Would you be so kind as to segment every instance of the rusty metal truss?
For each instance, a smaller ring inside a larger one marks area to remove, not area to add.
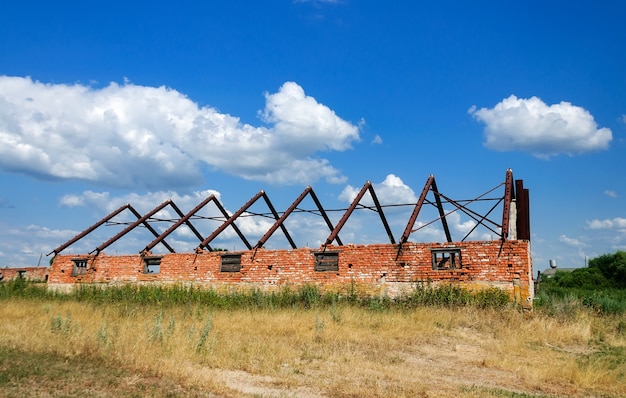
[[[303,212],[321,216],[330,232],[324,244],[323,249],[335,242],[339,245],[343,245],[339,233],[355,210],[369,210],[377,213],[386,232],[390,243],[398,245],[398,257],[401,253],[403,245],[407,243],[411,234],[436,222],[440,221],[448,243],[453,241],[447,217],[456,212],[460,212],[475,221],[474,227],[458,241],[465,241],[480,225],[502,240],[513,239],[530,240],[529,191],[523,187],[523,180],[513,180],[512,170],[508,169],[503,182],[472,199],[464,200],[454,200],[439,191],[434,176],[430,174],[416,204],[396,204],[382,206],[370,181],[366,182],[347,209],[325,210],[311,187],[307,187],[286,211],[277,212],[265,191],[261,190],[231,216],[213,194],[209,196],[187,213],[183,213],[171,199],[164,202],[142,216],[129,204],[120,207],[99,221],[49,253],[56,255],[103,225],[122,224],[127,225],[124,229],[92,250],[90,254],[98,254],[136,228],[143,226],[155,237],[139,253],[148,255],[154,247],[160,244],[171,253],[176,252],[165,238],[184,224],[198,238],[199,243],[195,250],[199,252],[204,250],[213,251],[210,243],[226,229],[231,226],[248,250],[256,250],[262,248],[270,237],[280,228],[293,250],[297,248],[285,225],[286,219],[294,213]],[[246,216],[268,217],[274,220],[273,224],[253,247],[236,224],[237,219]],[[413,211],[397,244],[382,208],[413,205]],[[203,218],[197,213],[211,202],[215,204],[222,216],[209,218],[215,221],[221,221],[221,225],[207,236],[203,236],[191,221]],[[427,222],[422,222],[418,228],[413,228],[425,204],[435,207],[439,216]],[[250,213],[249,208],[261,198],[265,201],[270,213]],[[173,209],[179,218],[165,220],[154,215],[168,206]],[[137,220],[132,222],[113,222],[114,218],[126,210],[130,211]],[[316,211],[299,208],[300,203],[309,195],[316,206]],[[172,225],[160,234],[150,223],[168,221]],[[471,209],[472,205],[479,202],[493,202],[492,206],[481,212]],[[332,211],[341,211],[345,212],[335,226],[327,215]],[[368,192],[374,206],[362,204],[363,199]],[[494,211],[501,206],[501,215]],[[444,204],[452,209],[445,211]]]

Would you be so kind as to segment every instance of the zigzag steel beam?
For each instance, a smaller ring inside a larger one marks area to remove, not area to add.
[[[100,253],[102,251],[107,247],[125,235],[140,224],[144,223],[145,225],[147,219],[151,217],[166,206],[171,203],[171,199],[168,199],[160,205],[156,207],[152,210],[141,217],[136,221],[128,226],[117,234],[93,250],[90,254],[94,252]]]
[[[211,195],[208,197],[189,212],[181,217],[178,221],[171,226],[143,249],[141,253],[149,252],[153,248],[159,243],[163,241],[164,243],[164,239],[182,224],[187,222],[189,219],[191,217],[207,204],[211,201],[215,199],[214,195]],[[195,231],[197,237],[201,240],[203,239],[202,235]],[[176,206],[175,209],[179,209]]]
[[[125,204],[108,215],[82,232],[77,235],[73,238],[58,247],[51,252],[46,255],[48,256],[53,253],[56,255],[72,244],[81,239],[103,224],[111,219],[120,213],[124,210],[129,208],[131,204]]]
[[[318,198],[314,192],[312,188],[311,187],[310,194],[311,196],[314,201],[324,220],[332,233],[334,227],[327,214],[321,204],[321,203]],[[343,244],[338,235],[338,233],[335,237],[335,241],[340,245],[344,245]]]
[[[410,217],[405,229],[401,237],[399,245],[399,252],[400,252],[402,245],[407,242],[414,225],[417,218],[432,184],[434,180],[434,176],[431,174],[428,178],[426,183]]]
[[[390,240],[391,244],[395,244],[395,240],[389,226],[385,217],[381,206],[378,200],[373,187],[370,183],[370,185],[368,189],[372,198],[376,208],[380,216],[382,222]]]
[[[265,193],[262,195],[268,207],[274,216],[274,218],[278,221],[280,217],[279,218],[278,214],[275,209],[268,196]],[[292,249],[296,249],[297,248],[291,237],[288,232],[288,231],[283,223],[280,223],[279,225],[286,237],[292,248]]]
[[[203,239],[203,237],[200,233],[190,221],[190,217],[194,215],[198,211],[212,200],[215,198],[211,195],[199,204],[186,215],[182,213],[182,212],[174,202],[171,203],[172,208],[174,209],[181,219],[175,224],[177,228],[184,222],[188,227],[201,242]]]
[[[157,238],[159,237],[159,233],[146,221],[145,220],[144,224],[147,229]],[[175,251],[167,242],[163,240],[163,244],[171,253],[175,253]],[[128,206],[132,213],[135,214],[137,218],[140,218],[141,216],[132,206]]]
[[[431,188],[434,194],[437,207],[442,223],[444,230],[446,236],[447,242],[452,242],[452,240],[450,232],[444,210],[442,204],[439,192],[437,188],[434,176],[432,180]]]
[[[227,219],[231,216],[228,213],[219,201],[219,200],[215,199],[215,203],[218,208],[226,220]],[[247,241],[244,235],[243,234],[234,222],[233,221],[232,226],[233,228],[242,241],[246,242]],[[204,245],[207,249],[211,250],[210,246],[207,244],[205,245]]]
[[[371,185],[371,181],[367,181],[364,185],[351,204],[331,233],[328,237],[324,245],[324,248],[334,240],[337,236],[339,232],[358,204],[368,189]]]
[[[234,226],[234,220],[240,216],[244,212],[255,202],[262,196],[263,196],[265,191],[261,190],[251,199],[245,204],[210,235],[205,239],[201,243],[198,247],[200,250],[202,247],[207,245],[227,227],[232,224]],[[243,242],[250,251],[252,248],[246,238],[241,235]]]
[[[306,195],[312,191],[311,186],[307,186],[303,192],[300,195],[284,213],[260,239],[254,247],[257,248],[261,248],[265,243],[272,235],[276,230],[296,208],[306,196]]]

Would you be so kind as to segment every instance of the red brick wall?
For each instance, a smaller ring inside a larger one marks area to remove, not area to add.
[[[338,272],[320,272],[314,270],[315,254],[320,249],[272,250],[260,249],[256,251],[225,252],[229,254],[241,254],[241,272],[220,272],[222,252],[209,252],[170,254],[163,255],[161,259],[160,272],[155,274],[144,274],[144,262],[141,255],[111,256],[101,253],[97,256],[79,255],[57,255],[53,260],[49,277],[49,285],[54,288],[66,288],[76,283],[126,283],[130,282],[193,283],[220,289],[257,288],[270,290],[286,284],[295,285],[314,283],[323,288],[343,292],[355,287],[365,294],[386,294],[393,297],[414,286],[416,282],[453,283],[469,288],[480,288],[491,286],[502,288],[521,301],[529,301],[533,293],[532,268],[529,241],[510,240],[505,242],[497,241],[484,241],[452,243],[408,243],[404,245],[401,255],[397,257],[398,245],[385,244],[330,246],[325,250],[338,253]],[[453,270],[432,270],[431,249],[461,248],[462,268]],[[73,259],[88,258],[88,266],[84,275],[72,277]]]
[[[5,268],[0,268],[0,282],[4,281],[8,281],[20,277],[20,276],[27,280],[34,281],[38,281],[45,282],[48,277],[48,272],[50,270],[46,267],[33,267],[11,268],[7,267]]]

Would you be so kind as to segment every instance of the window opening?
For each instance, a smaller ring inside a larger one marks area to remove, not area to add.
[[[73,263],[74,263],[73,267],[72,276],[86,275],[87,271],[87,259],[73,259]]]
[[[160,273],[161,257],[147,257],[145,258],[144,259],[144,273],[149,274],[156,274]]]
[[[442,270],[459,269],[462,267],[461,258],[461,249],[436,249],[432,251],[432,270]]]
[[[225,254],[221,256],[221,265],[220,272],[240,272],[241,268],[241,254]]]
[[[320,272],[338,272],[338,260],[339,252],[330,252],[326,251],[326,252],[315,253],[315,265],[314,270]]]

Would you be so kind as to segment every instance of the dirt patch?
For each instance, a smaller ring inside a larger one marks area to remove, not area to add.
[[[211,371],[213,380],[223,384],[229,389],[250,396],[275,397],[322,398],[326,396],[316,392],[309,388],[302,386],[294,389],[276,386],[282,382],[279,378],[268,376],[255,375],[244,371],[234,370],[223,370],[217,369]]]

